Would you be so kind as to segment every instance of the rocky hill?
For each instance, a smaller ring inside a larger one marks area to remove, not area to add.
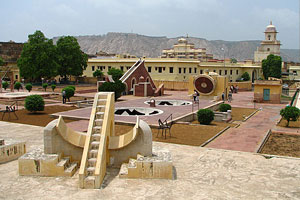
[[[82,50],[86,53],[90,54],[94,54],[100,50],[109,53],[114,53],[119,54],[126,53],[138,56],[155,57],[160,56],[163,49],[171,48],[177,41],[181,37],[175,38],[160,37],[146,36],[137,34],[129,33],[108,33],[104,35],[80,36],[75,36],[80,44]],[[216,58],[222,59],[224,57],[224,53],[220,48],[225,48],[225,58],[235,58],[238,60],[253,59],[254,52],[260,44],[260,41],[256,40],[248,41],[234,41],[212,40],[208,40],[201,38],[189,37],[187,42],[194,43],[196,48],[206,48],[208,53],[213,54],[215,59]],[[299,62],[299,50],[289,49],[281,49],[282,56],[284,61],[290,61]],[[57,41],[58,37],[53,40]]]

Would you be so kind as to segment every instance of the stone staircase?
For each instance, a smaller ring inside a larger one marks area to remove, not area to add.
[[[150,178],[161,179],[172,179],[173,177],[172,159],[169,151],[164,149],[159,149],[161,150],[154,151],[152,156],[145,156],[138,154],[136,159],[130,158],[128,162],[129,163],[123,163],[120,170],[119,175],[120,178],[147,178],[152,179]]]
[[[100,152],[99,146],[100,146],[103,123],[105,112],[109,112],[109,109],[106,109],[106,105],[108,96],[104,92],[95,97],[91,115],[90,120],[86,141],[83,153],[81,167],[79,175],[80,181],[80,188],[92,189],[97,188],[96,186],[99,181],[99,176],[95,171],[96,169],[97,159],[102,159],[102,152]]]
[[[78,167],[78,163],[76,162],[71,162],[71,158],[69,157],[65,157],[61,158],[59,162],[58,162],[56,166],[57,166],[57,170],[60,171],[61,171],[61,175],[64,176],[69,176],[69,177],[73,176],[73,175],[76,171]]]
[[[44,154],[43,150],[41,149],[36,149],[32,151],[25,154],[21,157],[20,157],[18,161],[19,163],[19,174],[22,175],[28,175],[51,176],[68,176],[70,177],[74,175],[78,167],[78,163],[72,161],[71,157],[68,156],[64,157],[60,154]]]

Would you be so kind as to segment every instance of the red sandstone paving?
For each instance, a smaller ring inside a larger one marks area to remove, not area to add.
[[[156,106],[156,108],[161,110],[165,112],[159,115],[149,116],[140,116],[139,119],[146,121],[150,125],[158,125],[158,118],[163,120],[167,118],[171,113],[174,119],[192,112],[192,108],[191,104],[186,106]],[[84,108],[71,111],[56,113],[55,116],[61,115],[81,119],[89,119],[90,117],[91,107],[87,108]],[[116,108],[121,107],[151,107],[143,102],[147,101],[151,99],[147,97],[140,98],[131,100],[117,102],[115,105]],[[154,99],[169,99],[186,100],[190,101],[189,97],[187,96],[187,92],[177,92],[175,96],[168,95],[161,97],[157,97]],[[136,123],[136,116],[115,116],[115,120],[118,121],[130,123]],[[203,108],[214,103],[207,100],[200,100],[199,108]],[[196,106],[194,110],[196,112]]]
[[[262,108],[258,112],[245,122],[244,122],[237,128],[231,128],[225,132],[220,136],[207,145],[206,147],[217,148],[232,150],[251,152],[255,152],[257,149],[268,130],[275,127],[280,118],[280,109],[284,108],[285,104],[256,104],[256,108]],[[233,100],[230,104],[235,107],[250,107],[255,105],[246,101],[252,98],[253,100],[253,92],[241,92],[237,94],[234,94]]]

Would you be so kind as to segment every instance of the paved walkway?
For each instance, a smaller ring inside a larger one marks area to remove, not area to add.
[[[224,149],[241,151],[250,152],[255,152],[269,129],[271,129],[276,126],[277,123],[280,119],[280,109],[284,108],[285,104],[255,104],[256,108],[262,109],[244,123],[243,121],[238,128],[230,128],[220,136],[207,145],[207,147],[218,148]],[[234,95],[234,100],[230,104],[234,107],[254,107],[254,103],[248,100],[253,99],[253,92],[241,92]]]
[[[197,199],[275,199],[300,199],[300,189],[299,185],[300,179],[300,159],[295,158],[275,157],[271,159],[266,159],[260,155],[251,153],[230,151],[225,150],[204,148],[182,145],[170,144],[154,142],[153,146],[169,149],[172,155],[175,178],[174,180],[148,179],[121,179],[117,177],[118,169],[109,169],[102,189],[80,189],[78,186],[78,172],[72,177],[52,177],[18,176],[18,162],[17,160],[6,163],[0,165],[0,199],[41,199],[45,200],[60,199],[123,199],[176,199],[180,200]],[[9,138],[26,141],[26,146],[27,152],[38,147],[43,148],[43,140],[42,127],[33,126],[6,122],[0,122],[0,137],[5,139]]]
[[[173,119],[183,116],[192,112],[192,105],[186,105],[184,106],[156,106],[155,109],[159,109],[163,111],[163,113],[158,115],[148,116],[139,116],[140,119],[146,121],[150,125],[158,126],[158,118],[163,120],[167,118],[171,114],[173,115]],[[116,108],[121,107],[138,107],[149,108],[150,106],[144,102],[151,99],[148,97],[141,97],[127,98],[126,100],[117,102],[115,105]],[[57,113],[54,114],[54,116],[62,115],[63,116],[76,119],[82,119],[89,120],[91,111],[91,107],[87,107],[89,108],[84,108],[80,109]],[[157,97],[154,99],[175,100],[173,99],[182,100],[186,100],[191,102],[191,99],[188,97],[187,92],[180,92],[168,91],[166,95],[161,97]],[[136,116],[121,116],[115,115],[115,119],[117,122],[136,123]],[[211,105],[215,103],[207,100],[200,100],[199,108],[203,108],[207,106]],[[198,109],[194,105],[194,112]]]

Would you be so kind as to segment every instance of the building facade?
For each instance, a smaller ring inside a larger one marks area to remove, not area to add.
[[[206,49],[204,48],[194,48],[194,44],[190,43],[188,43],[187,39],[183,38],[181,38],[177,41],[179,42],[172,47],[174,48],[168,49],[164,49],[162,52],[161,58],[175,58],[194,59],[202,60],[206,61],[210,59],[213,59],[213,55],[211,54],[207,54]]]
[[[254,57],[254,61],[257,62],[261,62],[262,60],[267,58],[267,56],[271,54],[280,56],[280,45],[281,45],[279,40],[277,40],[277,33],[278,33],[275,26],[271,23],[273,22],[271,20],[270,25],[267,26],[265,32],[265,40],[262,40],[260,48],[259,46],[256,52],[255,50]]]
[[[0,78],[3,80],[7,80],[12,78],[15,80],[20,81],[20,78],[19,69],[17,66],[17,61],[21,54],[23,47],[24,44],[22,43],[16,43],[12,41],[8,42],[0,42],[0,56],[4,61],[4,66],[1,66],[0,69]]]
[[[151,76],[153,80],[176,81],[188,81],[190,76],[195,76],[201,74],[203,74],[206,69],[208,69],[208,71],[217,73],[223,76],[227,76],[230,81],[235,81],[241,78],[241,77],[244,72],[248,72],[252,81],[256,80],[262,75],[261,66],[256,64],[252,61],[247,61],[235,63],[231,63],[230,60],[221,61],[207,62],[202,62],[198,60],[194,59],[163,58],[145,58],[145,67],[148,72]],[[93,72],[98,69],[107,74],[108,70],[112,68],[116,68],[121,70],[125,73],[127,71],[136,63],[137,59],[129,59],[111,58],[109,59],[89,59],[88,64],[86,69],[83,73],[83,76],[92,77]]]

